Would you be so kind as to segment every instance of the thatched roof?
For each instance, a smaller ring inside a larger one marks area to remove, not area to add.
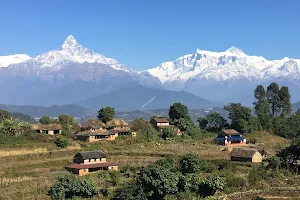
[[[86,128],[91,128],[100,129],[101,127],[105,127],[105,125],[102,121],[95,119],[88,119],[87,121],[83,123],[81,127]]]
[[[82,152],[76,154],[74,157],[80,157],[84,159],[95,159],[100,158],[104,158],[108,157],[104,154],[104,152],[100,150],[98,151]]]
[[[106,127],[123,126],[128,126],[128,125],[124,120],[120,119],[113,119],[111,120],[106,123]]]
[[[32,127],[30,127],[34,130],[61,130],[62,128],[60,124],[32,124]]]
[[[257,151],[259,154],[259,151],[253,148],[235,148],[231,151],[230,156],[240,158],[252,158]]]
[[[157,123],[167,123],[170,121],[165,117],[157,117],[152,119],[154,120],[152,121],[155,121]]]
[[[230,135],[240,135],[242,134],[233,129],[225,129],[221,131],[220,130],[219,135],[227,135],[225,136]]]
[[[102,132],[79,132],[74,135],[77,136],[92,136],[107,135],[114,135],[115,133],[116,132],[109,131],[106,131]]]

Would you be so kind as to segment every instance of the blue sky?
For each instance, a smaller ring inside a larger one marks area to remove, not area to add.
[[[166,0],[91,0],[87,1],[77,0],[53,0],[49,1],[31,0],[3,0],[0,4],[0,55],[24,53],[34,57],[46,51],[58,48],[68,35],[72,34],[82,45],[106,56],[114,58],[136,70],[140,70],[155,67],[162,62],[176,59],[180,56],[195,52],[196,48],[222,52],[232,46],[237,46],[249,55],[261,55],[269,59],[280,59],[284,57],[300,58],[300,1],[294,0],[253,0],[249,1],[243,0]]]

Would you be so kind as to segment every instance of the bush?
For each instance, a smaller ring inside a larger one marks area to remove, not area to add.
[[[165,139],[171,139],[175,137],[176,135],[176,130],[172,127],[166,127],[162,129],[162,138]]]
[[[230,187],[238,189],[240,189],[247,186],[247,180],[241,177],[237,176],[228,176],[226,179],[227,186]]]
[[[110,172],[109,174],[112,185],[115,186],[117,185],[120,179],[120,172],[118,171],[113,171],[115,170],[111,171]]]
[[[163,167],[167,169],[171,169],[174,168],[174,160],[171,158],[163,158],[165,159],[161,159],[155,162],[155,164]]]
[[[224,178],[219,176],[215,174],[213,174],[208,177],[201,183],[200,182],[199,188],[199,192],[201,196],[205,197],[209,196],[213,196],[217,191],[219,191],[223,190],[226,184],[226,182]]]
[[[123,187],[119,188],[116,190],[114,195],[112,198],[112,200],[148,200],[147,195],[144,191],[141,185],[139,185],[135,183],[131,183]]]
[[[191,174],[181,175],[179,179],[178,186],[179,191],[180,191],[184,192],[189,190],[193,192],[197,192],[199,183],[200,183],[200,174],[193,174],[195,173]]]
[[[254,184],[261,181],[266,179],[268,175],[267,170],[266,170],[261,167],[259,168],[254,168],[249,172],[248,179],[250,184]]]
[[[98,188],[96,182],[92,179],[88,177],[80,177],[72,175],[64,175],[66,176],[58,177],[56,182],[54,184],[50,189],[49,194],[53,200],[61,200],[69,198],[77,197],[90,198],[98,194]]]
[[[108,197],[109,193],[108,188],[104,186],[104,187],[100,189],[101,194],[106,197],[107,195]]]
[[[181,171],[183,173],[196,173],[201,171],[208,172],[212,172],[217,169],[217,166],[210,162],[204,160],[200,160],[196,155],[192,154],[187,154],[181,158],[179,162]]]
[[[178,175],[177,174],[170,171],[170,170],[158,165],[151,165],[141,170],[139,176],[137,180],[137,184],[139,184],[143,187],[145,192],[147,193],[151,200],[152,199],[162,199],[165,195],[170,194],[174,194],[178,192],[178,188],[177,186],[179,179]]]
[[[54,143],[59,147],[64,148],[68,146],[68,140],[63,138],[57,138],[57,141],[56,139]]]
[[[253,144],[255,144],[257,142],[257,138],[253,137],[248,139],[248,143]]]

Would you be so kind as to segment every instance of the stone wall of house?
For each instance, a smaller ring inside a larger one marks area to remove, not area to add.
[[[84,163],[85,164],[89,164],[102,163],[106,163],[107,162],[106,158],[98,158],[96,159],[88,159],[84,160],[83,164]]]
[[[87,169],[79,169],[78,175],[81,176],[85,175],[89,173],[89,170]]]
[[[262,155],[258,152],[256,152],[252,158],[252,162],[258,163],[262,162]]]

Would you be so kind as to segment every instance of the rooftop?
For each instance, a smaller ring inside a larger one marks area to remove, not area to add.
[[[101,121],[97,119],[89,119],[81,125],[83,126],[81,127],[86,128],[93,128],[98,129],[106,126],[105,125],[102,121]]]
[[[167,123],[170,121],[165,117],[156,117],[158,118],[154,118],[153,120],[158,123]]]
[[[84,159],[95,159],[100,158],[104,158],[108,157],[104,154],[104,152],[100,150],[98,151],[93,151],[85,152],[81,152],[77,153],[74,157],[80,157]]]
[[[251,148],[235,148],[231,151],[230,156],[244,158],[252,158],[256,152],[260,153],[259,152],[257,149]]]
[[[32,124],[31,128],[34,130],[61,130],[62,128],[60,124]]]
[[[242,134],[233,129],[225,129],[221,131],[220,130],[219,134],[224,135],[240,135]]]

